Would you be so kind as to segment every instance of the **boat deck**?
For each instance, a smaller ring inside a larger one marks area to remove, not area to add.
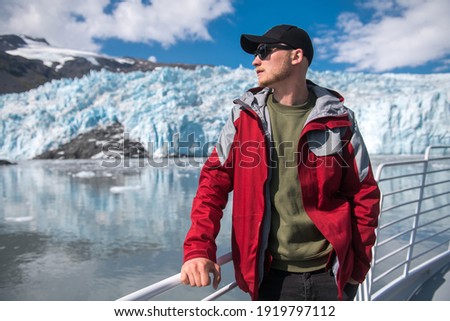
[[[437,273],[434,275],[424,284],[416,291],[410,299],[412,301],[446,301],[450,300],[450,263],[449,263]]]

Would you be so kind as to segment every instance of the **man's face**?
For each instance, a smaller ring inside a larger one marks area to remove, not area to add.
[[[252,63],[256,70],[258,81],[259,86],[264,87],[268,87],[273,88],[291,75],[292,72],[290,55],[291,51],[278,48],[267,49],[268,55],[262,59],[259,55],[255,55],[255,57]]]

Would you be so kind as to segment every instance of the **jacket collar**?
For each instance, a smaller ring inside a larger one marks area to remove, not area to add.
[[[347,108],[343,105],[344,98],[336,91],[319,86],[307,79],[307,85],[309,89],[313,91],[317,98],[315,106],[308,118],[307,122],[314,119],[318,118],[334,116],[339,116],[347,114]],[[250,108],[258,114],[263,113],[268,97],[273,91],[269,88],[256,87],[249,90],[239,99],[235,100],[234,102],[246,108]]]

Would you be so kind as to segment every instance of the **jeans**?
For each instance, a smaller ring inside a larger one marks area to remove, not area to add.
[[[259,290],[259,301],[333,301],[337,300],[337,286],[333,274],[329,271],[322,270],[311,272],[297,273],[271,269],[263,280]],[[358,285],[348,284],[345,286],[342,300],[347,301],[353,300],[356,295],[358,289]]]

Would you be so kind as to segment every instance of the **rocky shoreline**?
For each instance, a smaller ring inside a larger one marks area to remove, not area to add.
[[[141,143],[129,139],[125,132],[122,124],[118,123],[114,123],[107,126],[101,126],[90,131],[79,135],[69,142],[62,145],[55,149],[47,151],[33,158],[34,159],[102,159],[118,157],[125,158],[137,158],[148,157],[148,153]]]
[[[7,160],[1,159],[0,160],[0,166],[7,165],[15,165],[18,163],[14,163]]]
[[[56,159],[60,160],[67,159],[93,159],[124,158],[143,158],[148,157],[148,153],[141,143],[128,138],[127,134],[125,133],[123,125],[119,123],[115,123],[105,126],[100,126],[88,132],[79,135],[69,142],[62,145],[55,149],[47,151],[34,157],[33,159]],[[4,159],[0,159],[0,165],[16,165],[17,163]]]

